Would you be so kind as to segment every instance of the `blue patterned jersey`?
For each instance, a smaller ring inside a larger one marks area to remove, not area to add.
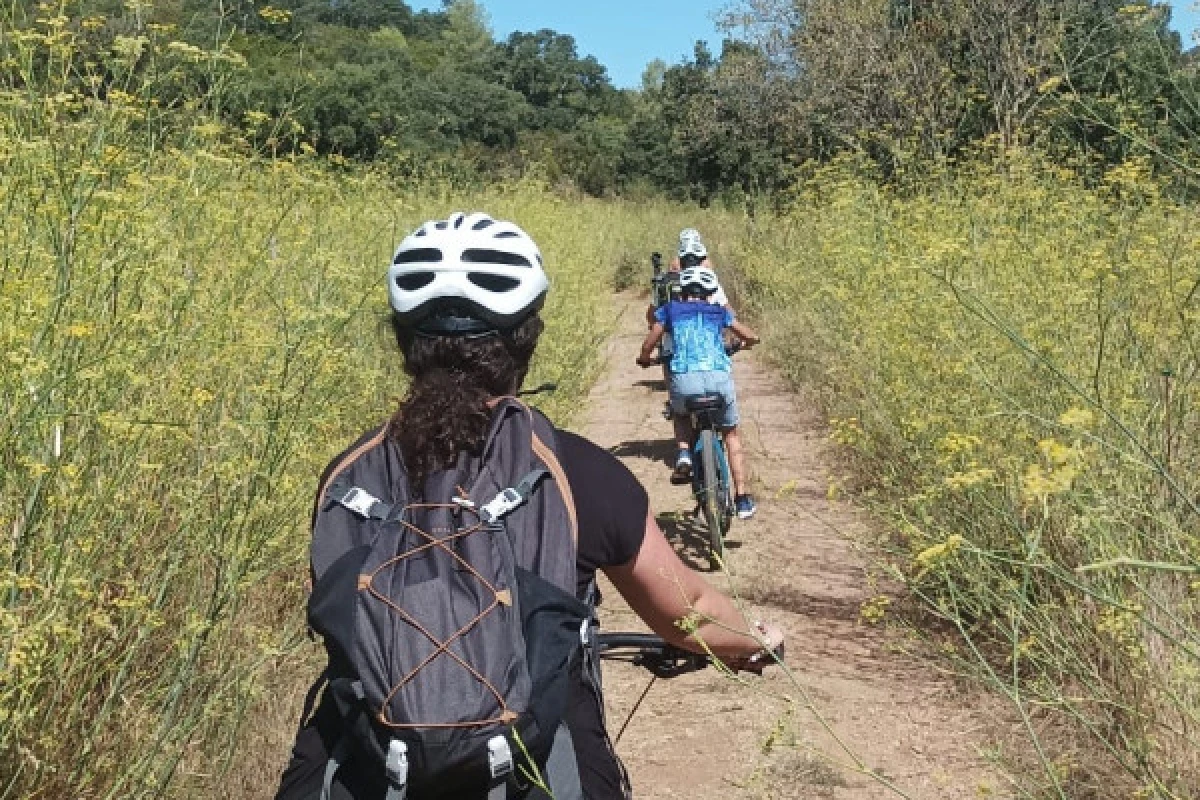
[[[673,301],[656,310],[655,318],[672,335],[673,347],[669,367],[670,372],[677,374],[704,371],[731,371],[731,361],[724,348],[723,330],[733,324],[734,316],[728,308],[704,302],[686,301]]]

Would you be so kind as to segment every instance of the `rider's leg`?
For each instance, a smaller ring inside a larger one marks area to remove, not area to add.
[[[691,438],[692,434],[690,420],[686,410],[686,397],[695,393],[690,386],[690,378],[685,374],[671,374],[668,379],[669,405],[673,415],[672,419],[676,444],[676,456],[674,466],[675,473],[680,476],[686,476],[692,469],[691,450]]]
[[[738,428],[735,426],[724,430],[724,439],[728,455],[734,488],[736,496],[748,494],[748,483],[745,468],[742,442]]]
[[[675,437],[678,449],[687,451],[691,449],[692,432],[689,415],[677,413],[673,417],[673,421]]]
[[[738,516],[743,519],[747,519],[754,515],[757,506],[749,492],[749,481],[745,465],[744,450],[738,428],[739,416],[735,389],[731,373],[712,373],[713,390],[720,391],[725,400],[725,411],[721,421],[735,492],[735,504]]]

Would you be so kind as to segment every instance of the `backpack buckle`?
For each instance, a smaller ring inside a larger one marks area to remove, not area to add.
[[[524,499],[523,495],[515,488],[505,488],[489,502],[481,508],[481,515],[486,522],[491,523],[502,518],[520,506]],[[489,750],[492,745],[489,741]]]
[[[541,481],[550,474],[545,469],[535,469],[524,476],[516,486],[504,489],[494,498],[480,509],[481,516],[486,523],[491,524],[496,522],[520,506],[532,493]]]
[[[350,487],[345,493],[335,497],[336,502],[351,511],[366,519],[370,519],[372,515],[372,510],[381,504],[378,499],[365,490],[358,487]]]
[[[491,776],[494,780],[510,774],[513,770],[513,761],[511,749],[505,736],[498,735],[487,741],[488,751],[488,759]]]
[[[406,743],[398,739],[392,739],[389,744],[385,767],[387,780],[393,787],[400,788],[407,786],[408,770],[407,747]]]

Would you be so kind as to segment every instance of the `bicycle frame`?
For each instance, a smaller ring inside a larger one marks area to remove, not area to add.
[[[709,542],[712,555],[718,559],[724,557],[724,537],[728,533],[733,515],[733,505],[731,471],[722,431],[717,416],[721,410],[706,408],[690,412],[693,430],[692,448],[693,452],[692,486],[695,499],[704,516],[709,532]]]

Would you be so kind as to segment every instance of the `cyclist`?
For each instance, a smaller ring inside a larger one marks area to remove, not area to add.
[[[675,347],[668,364],[670,401],[678,447],[675,467],[676,475],[687,475],[692,468],[691,449],[692,431],[685,404],[688,397],[719,393],[725,400],[722,427],[728,451],[735,492],[735,505],[739,518],[748,519],[754,515],[757,505],[747,489],[742,445],[737,425],[739,421],[731,360],[725,349],[723,332],[728,328],[746,346],[752,346],[759,341],[757,334],[736,319],[729,309],[710,302],[719,285],[711,268],[698,266],[684,269],[680,274],[682,300],[669,303],[656,311],[654,324],[643,343],[637,362],[644,367],[652,365],[652,351],[665,334],[671,333]]]
[[[679,280],[680,270],[688,267],[703,266],[713,269],[712,261],[698,231],[693,228],[685,228],[680,233],[677,255],[669,262],[668,271],[658,278],[659,284],[668,291],[655,291],[653,301],[646,311],[647,328],[654,328],[656,311],[672,300],[679,300]],[[668,366],[673,350],[672,336],[668,330],[660,340],[659,351],[663,364],[664,378],[669,382],[670,378]],[[728,307],[728,299],[718,280],[717,289],[709,299],[713,304]],[[669,400],[665,405],[663,414],[666,419],[674,419]]]
[[[678,299],[678,279],[680,270],[688,267],[703,266],[713,269],[715,275],[715,267],[698,231],[693,228],[685,228],[680,233],[677,255],[669,262],[667,271],[659,280],[668,291],[661,293],[662,297],[655,297],[647,311],[646,316],[648,328],[654,325],[654,312],[672,299]],[[717,289],[709,300],[717,305],[728,306],[728,299],[718,280]],[[666,354],[670,352],[669,339],[665,348]]]
[[[482,445],[490,424],[490,409],[495,400],[518,392],[544,327],[539,312],[549,286],[536,243],[515,224],[491,219],[486,214],[453,214],[448,220],[427,223],[401,243],[388,279],[393,325],[411,384],[389,427],[412,482],[446,468]],[[645,489],[624,465],[604,449],[575,434],[557,429],[555,450],[573,493],[578,526],[576,576],[579,599],[588,597],[596,571],[602,571],[648,626],[670,643],[699,653],[699,637],[719,656],[734,662],[761,657],[783,643],[779,629],[762,625],[752,634],[731,600],[682,563],[656,523]],[[567,717],[586,799],[605,800],[630,797],[625,773],[606,736],[600,690],[578,667],[571,677],[571,696]],[[327,696],[310,702],[276,798],[283,800],[319,798],[332,744],[338,741],[339,716]],[[384,797],[378,781],[360,776],[366,771],[342,768],[333,784],[332,800],[372,800]],[[675,623],[690,615],[703,621],[692,636]]]
[[[681,231],[679,241],[678,256],[670,263],[670,268],[676,271],[690,267],[701,266],[707,267],[715,272],[716,268],[702,240],[700,233],[695,228],[688,228]],[[717,288],[710,299],[712,303],[723,306],[728,306],[728,299],[723,289],[718,282]]]

